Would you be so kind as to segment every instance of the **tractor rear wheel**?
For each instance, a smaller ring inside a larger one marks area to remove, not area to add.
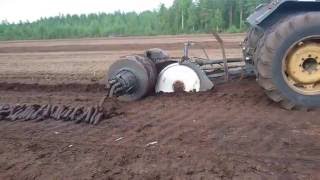
[[[267,95],[274,101],[280,103],[285,109],[292,109],[296,107],[320,107],[320,12],[309,12],[291,16],[289,17],[267,30],[260,42],[256,51],[255,58],[255,65],[258,78],[258,82],[265,90]]]

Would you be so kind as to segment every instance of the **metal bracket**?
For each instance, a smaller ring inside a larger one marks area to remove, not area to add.
[[[212,34],[218,42],[222,52],[222,55],[224,63],[225,79],[226,82],[230,81],[229,80],[229,72],[228,63],[226,55],[224,43],[220,36],[219,37],[218,33],[214,32]]]

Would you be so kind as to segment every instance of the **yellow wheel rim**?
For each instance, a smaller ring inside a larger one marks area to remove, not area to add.
[[[291,48],[287,54],[284,65],[284,76],[288,85],[294,90],[299,93],[305,95],[315,95],[320,94],[320,43],[310,41],[306,42],[301,41]]]

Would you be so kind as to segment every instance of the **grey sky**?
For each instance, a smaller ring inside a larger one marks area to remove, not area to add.
[[[100,12],[113,12],[117,10],[120,10],[124,12],[133,11],[139,12],[150,9],[150,10],[158,8],[160,3],[164,3],[167,7],[172,4],[173,0],[0,0],[0,20],[6,20],[10,22],[18,22],[19,20],[26,21],[26,20],[33,21],[43,17],[55,16],[61,14],[84,14]]]

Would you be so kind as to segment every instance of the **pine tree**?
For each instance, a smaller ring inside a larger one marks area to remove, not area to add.
[[[185,33],[203,33],[213,31],[219,31],[237,32],[246,30],[245,22],[245,18],[251,14],[259,4],[271,1],[269,0],[174,0],[173,5],[167,8],[163,4],[159,6],[158,10],[152,11],[146,11],[138,14],[134,12],[129,12],[125,13],[118,11],[111,13],[107,13],[72,15],[66,15],[60,14],[56,17],[42,18],[34,22],[28,22],[10,23],[4,19],[0,24],[0,40],[33,39],[77,38],[86,37],[96,37],[140,35],[174,34]]]

